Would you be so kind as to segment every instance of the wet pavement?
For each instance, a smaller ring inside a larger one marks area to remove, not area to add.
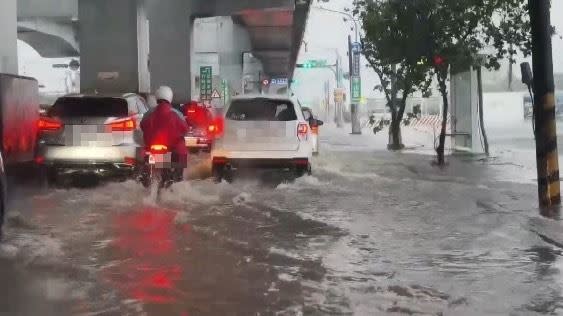
[[[322,154],[314,160],[314,176],[287,181],[277,175],[238,178],[233,184],[215,184],[205,178],[208,169],[204,158],[191,170],[190,181],[177,184],[163,194],[158,204],[147,198],[147,191],[135,182],[109,183],[93,187],[42,190],[20,185],[13,194],[5,239],[0,248],[0,315],[433,315],[546,315],[563,314],[561,249],[546,241],[541,229],[553,229],[543,225],[536,206],[536,189],[531,183],[511,181],[506,172],[519,173],[517,165],[510,170],[464,157],[452,158],[447,169],[441,170],[431,166],[432,157],[419,149],[398,154],[376,149],[373,143],[384,144],[385,134],[380,138],[367,135],[352,139],[347,134],[327,132],[322,138]]]

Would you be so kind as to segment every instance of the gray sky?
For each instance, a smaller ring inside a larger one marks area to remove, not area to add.
[[[308,59],[326,59],[333,63],[336,59],[335,48],[340,54],[344,62],[344,67],[347,71],[348,65],[346,53],[347,49],[347,36],[354,33],[350,28],[351,24],[344,22],[341,15],[312,8],[308,23],[304,40],[307,44],[308,51],[306,53],[303,46],[299,57],[300,61]],[[295,78],[299,83],[294,88],[297,95],[305,100],[322,95],[323,82],[330,78],[332,87],[334,87],[334,75],[328,70],[308,70],[296,69]],[[362,85],[363,95],[369,97],[380,96],[372,88],[378,84],[377,76],[370,69],[365,67],[365,60],[362,64]],[[553,56],[555,72],[563,72],[563,40],[557,35],[553,40]],[[552,23],[563,35],[563,0],[552,0],[553,4],[552,11]],[[342,10],[347,7],[352,8],[352,0],[332,0],[326,4],[315,3],[314,6],[320,6],[331,9]],[[344,82],[345,86],[348,87],[348,82]]]

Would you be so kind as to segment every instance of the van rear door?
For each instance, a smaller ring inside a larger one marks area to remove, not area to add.
[[[234,100],[226,113],[224,145],[226,150],[237,151],[294,151],[298,150],[300,141],[297,135],[298,119],[294,104],[287,100],[281,100],[266,98],[256,98],[252,99],[242,99]]]

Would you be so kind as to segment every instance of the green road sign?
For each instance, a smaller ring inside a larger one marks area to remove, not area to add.
[[[212,67],[210,66],[203,66],[201,67],[200,68],[200,100],[211,100],[212,98],[213,91],[212,86]]]
[[[361,79],[359,76],[355,76],[353,77],[352,78],[351,91],[351,95],[352,103],[358,104],[361,100]]]
[[[222,95],[223,105],[226,106],[230,103],[231,96],[230,91],[230,87],[227,81],[226,80],[222,80],[221,84],[222,92],[223,92]]]

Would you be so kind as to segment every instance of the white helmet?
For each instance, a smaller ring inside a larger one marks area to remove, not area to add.
[[[160,86],[157,90],[155,94],[156,99],[159,100],[164,100],[170,102],[168,103],[172,103],[173,97],[173,92],[171,88],[167,86]]]

